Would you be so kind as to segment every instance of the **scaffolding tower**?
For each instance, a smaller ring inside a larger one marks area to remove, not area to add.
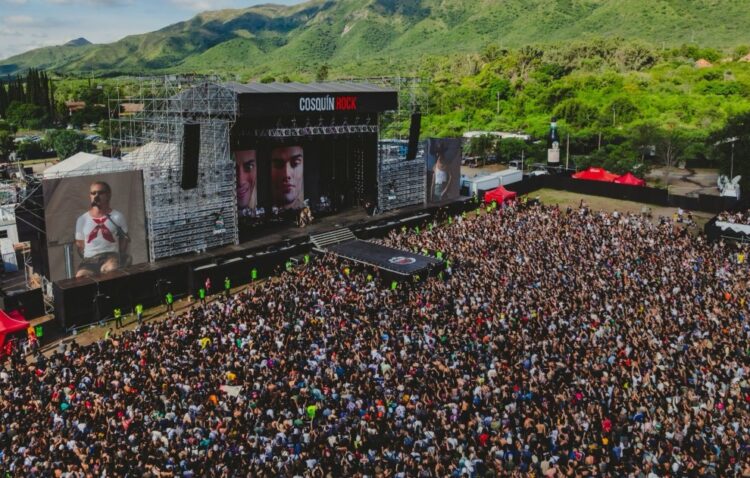
[[[143,170],[147,234],[151,261],[186,253],[204,251],[209,248],[238,243],[237,215],[234,162],[230,153],[230,131],[237,118],[237,98],[233,92],[210,78],[168,76],[163,78],[127,79],[122,86],[117,88],[117,97],[109,99],[110,133],[113,154]],[[198,124],[200,128],[200,140],[197,188],[182,190],[184,134],[187,124]]]
[[[408,206],[424,204],[426,196],[426,165],[424,153],[424,143],[420,141],[415,160],[406,160],[406,154],[408,147],[408,140],[384,140],[379,142],[378,151],[378,211],[383,212]]]

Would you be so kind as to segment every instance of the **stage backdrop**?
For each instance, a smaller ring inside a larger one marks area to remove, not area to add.
[[[427,202],[433,203],[456,198],[460,195],[460,171],[462,156],[462,138],[431,138],[427,140],[426,162],[426,190]]]
[[[74,177],[43,180],[45,218],[51,281],[55,281],[89,273],[94,276],[113,269],[148,261],[144,205],[143,181],[141,170]],[[96,199],[90,192],[106,190],[104,185],[94,185],[99,180],[109,185],[111,192],[109,199],[111,212],[105,220],[99,219],[99,224],[88,215],[94,201],[107,201],[107,198]],[[83,255],[89,259],[84,260],[76,245],[77,238],[84,249]],[[127,241],[127,248],[120,252],[123,241]]]

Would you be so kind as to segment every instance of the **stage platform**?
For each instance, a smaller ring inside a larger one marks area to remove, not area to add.
[[[361,208],[352,208],[333,215],[317,219],[309,226],[300,228],[288,223],[275,225],[260,236],[242,243],[132,266],[92,278],[64,279],[54,283],[55,315],[64,329],[92,323],[110,315],[114,307],[120,307],[128,313],[137,302],[147,307],[160,304],[166,292],[170,292],[177,298],[196,294],[207,278],[211,279],[215,291],[222,286],[224,279],[228,277],[233,286],[248,283],[254,275],[257,280],[278,273],[289,258],[314,251],[310,236],[342,228],[350,228],[358,239],[381,237],[394,228],[420,226],[437,215],[456,214],[473,206],[467,197],[441,203],[408,207],[371,217]],[[378,267],[379,262],[375,260],[372,264]]]
[[[443,261],[430,257],[401,250],[362,240],[351,240],[329,246],[327,250],[341,257],[363,264],[390,272],[403,277],[410,277],[418,274],[424,277],[433,269],[442,265]]]

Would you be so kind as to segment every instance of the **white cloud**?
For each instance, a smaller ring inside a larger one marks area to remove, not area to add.
[[[170,4],[171,3],[179,7],[184,8],[195,11],[204,11],[217,8],[216,4],[208,1],[198,0],[170,0]]]
[[[25,5],[27,2],[27,0],[3,0],[3,3],[15,5]]]
[[[33,18],[27,15],[13,15],[2,18],[5,25],[14,25],[18,26],[23,25],[29,25],[35,22],[34,21]]]
[[[129,5],[134,2],[131,0],[47,0],[49,3],[57,5],[65,5],[84,4],[98,6],[116,6]]]

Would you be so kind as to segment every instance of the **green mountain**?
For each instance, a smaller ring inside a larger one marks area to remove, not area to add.
[[[34,67],[70,74],[80,73],[106,75],[152,72],[234,73],[242,77],[274,75],[308,76],[324,63],[337,75],[355,75],[409,73],[417,62],[430,55],[449,55],[481,51],[488,43],[504,47],[517,47],[529,44],[553,44],[596,37],[643,41],[658,47],[691,43],[720,48],[727,48],[750,43],[750,11],[745,0],[313,0],[294,6],[262,5],[244,9],[207,12],[154,32],[130,36],[109,44],[93,45],[82,42],[34,50],[0,61],[0,73],[12,73]]]

